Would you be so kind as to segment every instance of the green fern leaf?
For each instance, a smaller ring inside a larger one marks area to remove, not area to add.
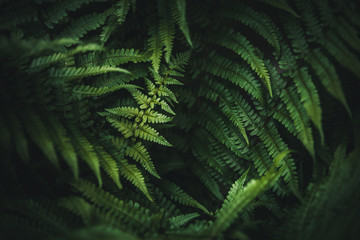
[[[69,210],[82,218],[85,224],[89,224],[92,220],[93,216],[94,207],[89,203],[82,198],[75,196],[70,196],[72,197],[64,198],[59,200],[59,205]]]
[[[111,9],[101,13],[95,13],[87,15],[84,16],[79,18],[74,22],[60,34],[60,37],[65,38],[71,38],[75,40],[77,40],[81,39],[84,35],[93,30],[95,30],[101,27],[105,22],[108,17],[111,13],[113,9]]]
[[[138,127],[139,128],[134,130],[134,135],[135,137],[139,137],[145,140],[155,142],[165,146],[173,146],[162,136],[160,136],[158,132],[153,128],[148,125],[141,125]]]
[[[133,97],[139,105],[140,109],[145,109],[150,107],[151,109],[151,105],[153,101],[152,99],[138,90],[134,90],[130,91]]]
[[[223,199],[223,197],[220,191],[219,185],[218,184],[216,180],[214,179],[213,178],[206,169],[199,164],[195,162],[192,162],[191,165],[191,171],[193,171],[195,175],[199,178],[210,191],[210,192],[220,200],[222,201]]]
[[[79,100],[86,97],[95,97],[100,96],[116,91],[120,89],[126,89],[130,90],[134,89],[139,88],[138,86],[130,84],[120,84],[110,87],[106,86],[102,87],[95,87],[87,85],[78,85],[74,86],[73,91],[73,93],[77,96]]]
[[[218,214],[219,215],[221,215],[223,210],[229,207],[229,205],[231,205],[233,201],[236,201],[236,198],[242,190],[243,190],[246,179],[250,169],[249,167],[241,176],[238,180],[235,181],[231,187],[225,200],[224,201],[222,206]]]
[[[168,97],[173,101],[176,103],[178,103],[178,102],[174,94],[171,90],[164,86],[159,86],[158,90],[157,88],[157,93],[159,97],[164,96]]]
[[[25,117],[26,121],[24,124],[30,136],[33,140],[34,142],[41,150],[46,156],[52,164],[58,168],[59,168],[59,161],[56,152],[53,140],[52,140],[46,127],[43,120],[31,110],[27,109]]]
[[[158,0],[158,7],[159,15],[161,18],[159,24],[159,28],[161,40],[162,43],[165,47],[165,59],[167,63],[169,63],[172,52],[174,38],[175,32],[175,24],[171,16],[169,6],[169,2],[171,1],[162,0]]]
[[[153,175],[158,178],[160,178],[160,176],[158,174],[147,150],[141,142],[137,142],[134,144],[128,144],[126,147],[125,155],[130,157],[139,162],[147,171]]]
[[[126,16],[130,8],[130,2],[127,0],[122,0],[116,3],[116,11],[117,21],[119,25],[123,24],[125,22]]]
[[[94,148],[100,160],[100,165],[104,170],[117,186],[120,189],[122,189],[122,185],[119,178],[119,170],[117,162],[115,158],[100,145],[96,145],[98,146],[94,146]]]
[[[344,17],[339,17],[335,23],[334,27],[340,37],[354,49],[359,52],[360,52],[360,39],[358,36],[358,31],[353,27],[351,25]]]
[[[81,6],[86,4],[92,1],[93,0],[81,0],[75,1],[69,0],[65,0],[60,3],[60,2],[53,5],[46,11],[44,11],[44,24],[48,27],[52,29],[53,28],[53,24],[56,24],[60,22],[60,20],[61,20],[67,16],[69,11],[74,11],[81,7]]]
[[[320,42],[326,49],[337,61],[338,63],[352,72],[356,77],[360,78],[360,62],[357,56],[349,50],[347,46],[344,44],[342,40],[338,38],[335,34],[331,32],[327,32],[324,36],[324,38]]]
[[[143,224],[148,225],[152,218],[151,214],[146,209],[142,207],[137,204],[131,204],[123,201],[91,183],[81,179],[75,182],[71,184],[87,198],[97,206],[105,209],[110,211],[115,214],[125,217],[128,223],[139,224]]]
[[[124,119],[118,120],[114,118],[110,117],[106,117],[106,118],[110,124],[114,127],[120,132],[124,135],[125,138],[128,138],[134,135],[134,129],[133,124],[131,121]]]
[[[111,35],[115,30],[117,26],[116,18],[114,16],[110,16],[108,20],[107,19],[107,24],[102,27],[102,30],[100,34],[100,42],[101,46],[104,46],[105,44],[109,39]]]
[[[142,117],[144,122],[155,123],[165,123],[169,122],[174,118],[170,117],[169,117],[156,111],[149,109],[146,111],[145,111]]]
[[[259,58],[255,53],[255,49],[245,37],[239,33],[233,32],[235,31],[231,29],[224,31],[219,29],[221,32],[221,34],[217,33],[213,40],[217,43],[223,46],[232,50],[244,59],[258,75],[262,79],[264,80],[269,92],[269,93],[272,98],[272,92],[269,73],[268,72],[262,59]]]
[[[216,54],[215,52],[211,52],[208,58],[205,58],[202,63],[201,61],[202,69],[214,75],[222,78],[227,80],[240,87],[250,94],[261,103],[263,103],[263,94],[261,89],[261,85],[249,71],[244,68],[239,64],[230,60],[229,59]]]
[[[153,69],[154,69],[156,73],[158,73],[160,65],[163,49],[162,45],[161,40],[160,30],[158,28],[154,23],[149,29],[149,33],[150,37],[148,40],[149,52],[151,53],[151,57],[150,58],[152,62]]]
[[[120,174],[141,190],[150,201],[154,201],[153,200],[147,189],[144,178],[141,172],[136,166],[137,165],[129,164],[126,159],[122,159],[120,160],[119,161],[119,170]]]
[[[105,64],[112,66],[116,66],[128,63],[129,62],[137,63],[140,62],[145,62],[149,61],[149,58],[148,54],[144,53],[139,53],[139,50],[131,49],[113,49],[106,53],[106,54],[104,58],[103,59]],[[102,57],[100,57],[100,60],[102,60]]]
[[[314,70],[320,80],[326,89],[338,100],[342,103],[350,116],[351,116],[351,111],[346,100],[341,83],[334,67],[326,57],[322,54],[320,50],[316,49],[311,52],[312,53],[308,56],[307,60]]]
[[[157,103],[160,105],[161,109],[171,114],[175,115],[175,113],[171,108],[168,103],[163,100],[162,100]]]
[[[303,67],[298,70],[296,70],[293,76],[294,81],[298,91],[301,97],[301,101],[310,118],[319,131],[321,138],[321,142],[324,143],[324,136],[322,128],[322,112],[320,104],[320,100],[315,86],[311,79],[311,76],[309,75],[306,67]]]
[[[119,107],[115,108],[109,109],[104,109],[108,112],[116,116],[119,116],[131,119],[131,118],[136,117],[138,116],[140,111],[142,111],[138,109],[140,108],[128,107]]]
[[[78,160],[77,155],[66,128],[61,124],[59,120],[55,117],[50,116],[47,125],[50,131],[51,135],[54,140],[56,146],[60,152],[63,158],[66,162],[70,168],[72,172],[75,179],[78,179],[79,172],[78,167]]]
[[[287,108],[290,114],[290,116],[294,122],[295,128],[297,132],[299,138],[301,142],[302,142],[313,158],[314,159],[315,158],[314,141],[312,134],[312,132],[307,115],[305,114],[303,106],[301,106],[297,100],[299,98],[298,94],[295,94],[294,89],[290,88],[291,89],[284,89],[283,94],[282,92],[281,97],[287,105]]]
[[[171,224],[170,229],[175,229],[180,227],[184,225],[194,219],[200,216],[200,214],[198,213],[188,213],[190,214],[185,214],[176,216],[169,219],[170,223]]]
[[[246,173],[238,180],[235,183],[229,193],[228,198],[224,201],[224,205],[220,210],[217,216],[215,221],[210,228],[209,231],[212,236],[216,236],[220,233],[227,229],[243,209],[258,196],[270,186],[279,178],[281,171],[276,171],[274,166],[270,171],[260,178],[258,179],[252,179],[246,186],[242,188],[243,182],[246,176]],[[275,166],[285,158],[289,154],[289,150],[278,154],[274,161]]]
[[[227,9],[220,13],[222,17],[236,20],[248,26],[255,31],[265,39],[269,42],[269,44],[273,46],[278,53],[280,50],[280,44],[278,38],[278,31],[275,26],[272,20],[268,16],[249,7],[240,5],[241,6],[231,6],[231,8]],[[226,9],[230,6],[225,6]]]
[[[96,153],[94,147],[89,141],[83,133],[74,125],[69,125],[68,127],[70,131],[68,132],[71,136],[71,138],[76,150],[81,158],[87,163],[97,178],[100,187],[101,185],[102,187],[102,181],[100,173],[100,167],[99,163],[100,161],[97,154]]]
[[[171,14],[173,18],[173,21],[176,22],[180,29],[183,33],[187,41],[192,48],[193,45],[190,36],[188,25],[186,19],[186,4],[185,0],[172,0],[171,2],[170,0],[171,8]]]
[[[49,72],[50,77],[57,79],[62,79],[67,78],[69,79],[80,78],[97,75],[106,73],[111,72],[118,72],[123,73],[130,74],[130,72],[124,69],[116,67],[101,66],[98,66],[94,67],[90,67],[82,68],[84,67],[76,68],[72,67],[59,69],[55,70],[54,68],[50,69],[50,74]]]
[[[162,189],[168,193],[171,199],[178,202],[183,205],[188,206],[194,207],[200,209],[206,213],[209,214],[208,210],[201,204],[189,195],[177,185],[171,182],[163,180],[160,184]]]
[[[51,55],[43,57],[41,57],[33,59],[29,67],[29,71],[32,73],[34,72],[38,72],[43,69],[53,64],[61,61],[65,61],[66,59],[67,58],[79,53],[82,53],[90,51],[100,51],[104,50],[102,47],[96,44],[85,44],[87,45],[82,45],[78,46],[74,49],[71,50],[66,53],[55,53]]]

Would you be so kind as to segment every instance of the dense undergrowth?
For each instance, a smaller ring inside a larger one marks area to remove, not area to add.
[[[358,234],[359,214],[360,154],[359,89],[360,72],[359,5],[352,1],[322,0],[280,0],[237,1],[133,0],[46,0],[4,1],[0,2],[1,95],[0,138],[1,156],[0,179],[0,239],[355,239]]]

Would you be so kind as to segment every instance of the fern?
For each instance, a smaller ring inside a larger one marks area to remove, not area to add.
[[[30,1],[0,1],[1,10],[0,61],[2,113],[0,117],[0,146],[2,159],[0,169],[0,231],[5,239],[103,239],[282,239],[357,238],[356,227],[348,227],[356,222],[358,194],[353,194],[358,181],[359,133],[359,110],[355,107],[358,100],[356,89],[359,72],[359,17],[355,14],[359,4],[352,0],[290,1],[209,1],[162,0],[140,1],[80,0],[70,1],[42,0]],[[47,203],[57,201],[58,205]]]
[[[69,79],[85,77],[97,75],[106,73],[111,72],[117,72],[130,74],[128,73],[131,73],[124,69],[116,67],[100,66],[102,67],[97,67],[77,68],[65,68],[56,70],[51,68],[50,73],[50,77],[57,79],[62,78],[69,78]]]
[[[157,177],[160,178],[160,177],[156,171],[156,170],[151,159],[149,154],[144,146],[139,142],[136,143],[132,145],[129,145],[127,146],[125,154],[130,157],[134,158],[136,161],[140,162],[143,167],[152,174]]]
[[[81,158],[87,163],[94,173],[97,178],[98,182],[101,187],[102,184],[102,180],[100,174],[100,165],[98,156],[95,151],[94,147],[89,141],[78,129],[74,128],[74,126],[69,126],[69,133],[71,134],[74,146],[78,153]]]
[[[343,91],[343,89],[338,76],[333,66],[321,52],[321,51],[315,49],[310,55],[308,58],[308,62],[313,66],[315,71],[322,83],[329,92],[344,105],[344,106],[351,117],[351,111],[349,107]]]
[[[118,49],[116,50],[112,49],[111,51],[107,52],[104,58],[104,63],[105,63],[111,66],[116,66],[131,62],[137,63],[138,62],[144,62],[148,61],[148,57],[147,55],[143,53],[139,53],[139,50],[129,49]]]
[[[258,75],[262,79],[264,80],[268,89],[270,96],[272,96],[272,92],[269,74],[265,66],[263,61],[255,54],[255,49],[246,38],[239,33],[235,33],[232,29],[225,31],[223,31],[221,35],[225,37],[218,40],[214,36],[214,40],[219,44],[232,50],[244,59]]]
[[[208,214],[209,214],[208,210],[201,204],[185,192],[179,187],[173,183],[169,182],[163,182],[162,184],[161,182],[161,187],[169,194],[171,199],[180,203],[181,204],[188,206],[194,207],[199,209],[203,211]]]
[[[137,165],[129,164],[128,163],[126,159],[120,159],[119,163],[120,167],[119,170],[121,175],[122,175],[128,180],[131,182],[142,191],[149,200],[152,201],[152,198],[147,189],[144,178],[141,172],[136,166]]]
[[[267,40],[269,44],[273,46],[277,50],[275,51],[280,51],[280,45],[278,37],[278,31],[273,23],[269,17],[247,6],[243,6],[239,5],[240,6],[232,6],[232,8],[227,9],[219,15],[223,16],[221,17],[233,19],[240,22],[254,30],[265,39]]]
[[[211,235],[215,236],[221,232],[227,229],[232,222],[237,216],[238,213],[251,201],[261,192],[262,192],[278,178],[280,174],[273,169],[258,180],[251,180],[242,190],[247,173],[246,173],[239,179],[235,182],[228,194],[228,196],[225,202],[220,210],[216,220],[209,230]],[[274,160],[275,164],[283,159],[289,152],[281,152]]]

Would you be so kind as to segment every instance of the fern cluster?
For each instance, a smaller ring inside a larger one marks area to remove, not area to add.
[[[358,234],[353,226],[358,220],[356,202],[359,198],[354,186],[359,182],[359,110],[357,106],[360,71],[360,49],[358,5],[351,1],[322,0],[286,1],[260,0],[254,1],[114,0],[25,0],[27,1],[0,1],[1,96],[0,139],[2,156],[0,194],[0,230],[5,238],[80,239],[319,239],[325,234],[327,225],[335,226],[339,222],[329,210],[339,211],[344,225],[325,236],[334,239]],[[345,216],[354,209],[350,217]]]

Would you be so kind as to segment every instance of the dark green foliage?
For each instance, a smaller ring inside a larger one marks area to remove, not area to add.
[[[0,1],[1,97],[0,134],[1,163],[0,170],[0,239],[266,239],[357,239],[359,218],[358,202],[360,135],[359,110],[357,106],[360,72],[359,5],[353,1],[321,0],[196,1],[174,0],[76,0],[68,1],[48,0]]]

